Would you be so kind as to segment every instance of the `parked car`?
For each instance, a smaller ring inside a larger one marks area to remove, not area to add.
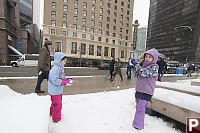
[[[105,63],[98,65],[98,68],[101,70],[109,70],[110,68],[110,64],[106,63]]]
[[[13,61],[10,62],[11,66],[16,66],[14,67],[19,66],[37,66],[38,65],[38,61],[39,55],[37,54],[24,54],[20,59]],[[53,65],[53,59],[54,59],[52,55],[51,57],[51,65]]]

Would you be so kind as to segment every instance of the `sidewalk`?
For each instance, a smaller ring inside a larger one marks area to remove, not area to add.
[[[74,77],[74,82],[72,86],[65,86],[64,88],[63,95],[69,95],[78,94],[91,93],[107,91],[112,91],[130,88],[135,88],[136,82],[136,78],[128,79],[124,76],[122,83],[118,75],[116,77],[114,82],[112,82],[108,79],[110,78],[109,75],[104,75],[106,76],[88,77]],[[6,85],[16,92],[24,94],[27,94],[34,93],[34,90],[37,82],[37,78],[36,77],[32,79],[0,79],[0,85]],[[178,80],[184,79],[184,80],[189,78],[185,76],[187,75],[170,75],[172,76],[166,75],[164,78],[164,82],[175,82]],[[42,83],[41,90],[45,90],[45,93],[39,95],[46,95],[48,94],[47,87],[47,80],[44,80]],[[155,86],[158,87],[160,86]]]

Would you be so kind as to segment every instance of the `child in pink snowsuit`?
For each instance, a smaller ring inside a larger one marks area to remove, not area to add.
[[[53,122],[57,122],[61,120],[61,116],[62,102],[62,95],[63,89],[66,84],[71,84],[72,82],[70,81],[74,79],[71,79],[65,78],[64,69],[64,65],[66,64],[67,60],[67,58],[65,54],[60,52],[58,52],[54,54],[54,65],[50,71],[49,73],[48,88],[48,92],[51,97],[51,101],[50,114],[52,117]]]

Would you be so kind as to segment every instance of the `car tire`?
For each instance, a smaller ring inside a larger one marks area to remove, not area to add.
[[[10,64],[14,67],[17,67],[17,64],[15,63]]]

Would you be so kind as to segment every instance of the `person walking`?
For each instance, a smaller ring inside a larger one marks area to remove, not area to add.
[[[114,66],[114,73],[112,78],[112,82],[113,81],[117,73],[118,74],[119,74],[122,81],[123,79],[123,77],[121,73],[121,69],[122,65],[119,58],[117,58],[117,61]]]
[[[46,39],[43,47],[40,49],[38,63],[38,75],[37,84],[35,89],[35,93],[43,93],[46,91],[42,91],[41,88],[41,84],[44,79],[47,79],[48,81],[48,75],[51,68],[50,50],[52,43],[52,42]]]
[[[195,71],[195,67],[193,63],[192,65],[190,65],[187,71],[188,71],[188,73],[187,77],[192,77],[192,75],[190,75],[194,72],[192,71]]]
[[[153,49],[146,51],[144,55],[144,59],[140,64],[134,59],[131,60],[131,64],[133,67],[133,76],[136,77],[137,77],[136,86],[136,91],[135,95],[136,101],[136,110],[134,119],[132,125],[136,130],[140,130],[144,129],[144,122],[145,112],[147,105],[148,101],[151,101],[151,99],[154,94],[155,87],[156,81],[158,77],[158,70],[159,66],[156,63],[158,59],[158,52],[156,49]]]
[[[158,81],[163,81],[163,77],[165,72],[167,69],[167,65],[163,58],[162,58],[158,60],[157,63],[159,67],[158,74]]]
[[[132,65],[131,67],[130,62],[131,58],[129,58],[129,63],[128,61],[126,73],[128,79],[131,79],[131,71]]]
[[[112,80],[113,74],[114,69],[115,59],[113,56],[112,59],[110,63],[110,77],[111,75],[110,80]]]
[[[57,123],[58,122],[61,120],[61,116],[62,102],[62,94],[64,86],[69,85],[71,85],[73,81],[73,78],[65,78],[64,67],[67,61],[67,58],[65,54],[60,52],[58,52],[54,54],[54,65],[50,71],[49,73],[48,88],[48,92],[51,98],[51,102],[50,112],[50,116],[52,116],[52,118],[53,122]]]

